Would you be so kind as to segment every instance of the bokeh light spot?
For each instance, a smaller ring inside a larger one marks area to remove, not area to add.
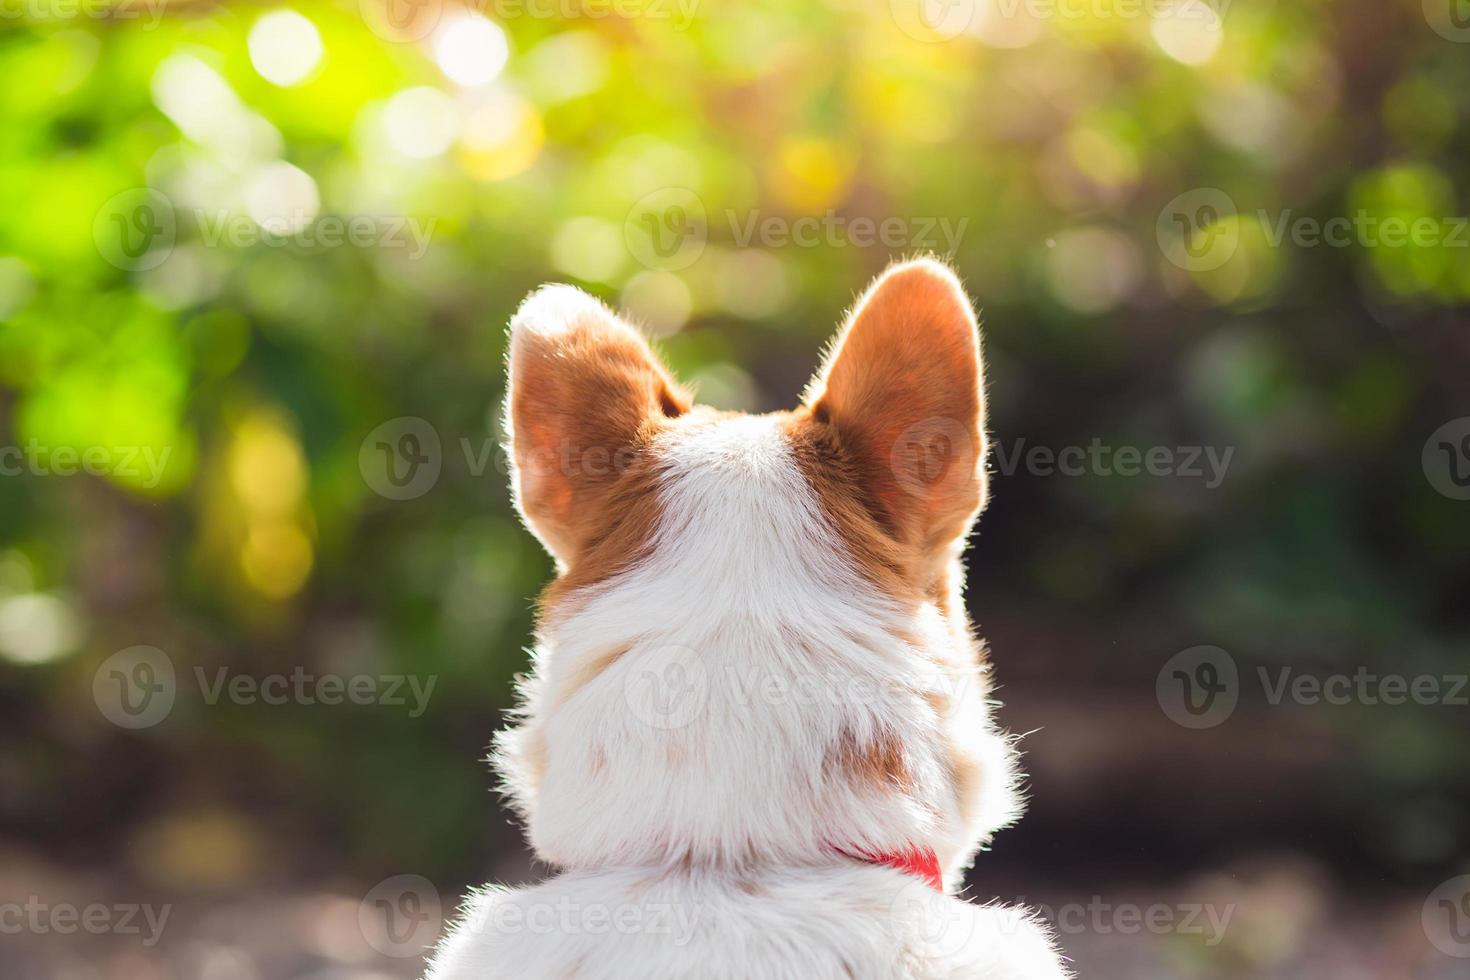
[[[1080,313],[1093,314],[1107,311],[1117,306],[1133,293],[1141,277],[1142,263],[1137,245],[1117,230],[1095,226],[1065,230],[1056,236],[1055,245],[1046,252],[1048,278],[1052,292],[1061,303]]]
[[[498,92],[470,111],[465,117],[459,140],[457,158],[465,173],[482,180],[501,180],[525,171],[536,161],[544,142],[544,131],[540,116],[533,107],[511,92]]]
[[[509,57],[509,47],[505,33],[496,23],[477,13],[464,13],[446,21],[435,33],[433,41],[433,55],[436,63],[448,78],[463,87],[476,87],[488,84],[501,73]]]
[[[570,219],[559,227],[552,238],[550,253],[551,262],[556,269],[583,280],[598,282],[612,282],[624,265],[627,257],[620,228],[612,223],[595,218],[583,216]]]
[[[645,331],[657,337],[669,336],[682,328],[687,321],[692,309],[692,301],[689,288],[679,276],[667,271],[646,271],[636,275],[624,286],[620,304],[630,312]]]
[[[1184,64],[1193,66],[1202,65],[1214,57],[1223,40],[1223,26],[1218,14],[1208,3],[1172,5],[1151,20],[1151,34],[1161,50],[1170,57]]]
[[[784,140],[777,150],[771,184],[772,193],[793,209],[805,213],[822,211],[839,203],[847,190],[855,169],[855,163],[850,154],[831,140],[820,138],[803,137]]]
[[[430,159],[443,154],[452,144],[458,128],[457,112],[453,100],[445,93],[427,85],[404,90],[396,94],[388,101],[383,114],[383,122],[389,144],[397,153],[413,159]]]
[[[257,225],[269,232],[280,235],[289,234],[300,230],[316,218],[320,205],[319,193],[314,179],[307,173],[287,162],[277,161],[256,170],[249,180],[245,191],[247,212]]]
[[[267,13],[258,19],[249,33],[247,44],[252,64],[261,76],[276,86],[287,87],[299,84],[309,78],[320,64],[324,50],[321,37],[315,25],[307,18],[294,10],[282,9]]]

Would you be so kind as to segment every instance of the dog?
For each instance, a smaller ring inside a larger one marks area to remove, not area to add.
[[[544,286],[525,300],[510,322],[506,424],[515,506],[555,561],[557,577],[541,596],[532,673],[522,680],[515,726],[497,735],[493,756],[538,857],[560,872],[535,886],[474,892],[430,961],[426,980],[877,980],[1047,980],[1069,976],[1045,927],[1023,909],[973,906],[953,896],[978,847],[1020,814],[1016,749],[990,719],[988,664],[963,606],[961,549],[987,498],[984,378],[977,318],[955,273],[932,258],[891,265],[855,304],[796,410],[754,416],[697,406],[636,330],[595,299],[568,285]]]

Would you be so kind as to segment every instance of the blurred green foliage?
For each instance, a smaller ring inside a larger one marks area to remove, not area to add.
[[[1216,489],[1181,479],[1001,475],[973,567],[982,622],[1018,604],[1084,640],[1049,682],[1081,706],[1095,682],[1149,695],[1157,663],[1191,642],[1219,642],[1252,662],[1319,661],[1405,670],[1466,670],[1468,505],[1437,493],[1421,471],[1422,443],[1443,422],[1468,413],[1470,47],[1431,27],[1415,0],[1168,6],[1151,20],[1135,7],[961,4],[962,32],[906,3],[638,4],[618,15],[596,5],[454,7],[447,4],[127,5],[84,17],[52,0],[0,21],[0,436],[12,451],[0,493],[0,825],[68,850],[113,846],[186,884],[266,874],[251,859],[314,838],[346,866],[466,873],[465,851],[509,846],[476,754],[494,727],[529,637],[532,598],[551,566],[512,517],[497,443],[503,325],[523,294],[545,280],[570,280],[631,311],[712,403],[762,410],[792,403],[843,306],[894,255],[948,251],[986,312],[994,427],[1000,443],[1236,446],[1229,477]],[[1468,844],[1450,816],[1464,800],[1463,712],[1362,710],[1330,716],[1349,748],[1334,763],[1343,798],[1322,797],[1322,811],[1386,862],[1448,861]],[[187,686],[194,670],[408,673],[439,678],[430,712],[180,702],[164,724],[132,733],[112,728],[87,699],[94,671],[112,652],[141,642],[166,650]],[[369,433],[403,416],[427,420],[441,440],[442,473],[427,493],[394,501],[375,486]],[[1303,245],[1289,229],[1340,218],[1429,224],[1421,241]],[[95,474],[66,475],[56,449],[100,449]],[[1026,683],[1024,658],[1002,659],[1002,676]],[[1234,211],[1201,210],[1207,188]]]

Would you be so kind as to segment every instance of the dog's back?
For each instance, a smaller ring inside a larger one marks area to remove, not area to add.
[[[977,327],[957,280],[944,268],[924,261],[893,268],[863,298],[800,409],[749,417],[695,407],[635,332],[594,301],[564,286],[537,292],[512,322],[509,410],[518,507],[557,560],[560,575],[543,597],[533,675],[523,685],[522,723],[499,738],[496,758],[539,856],[565,871],[533,889],[482,892],[434,961],[433,980],[625,977],[1054,977],[1062,974],[1042,932],[1014,912],[973,908],[942,893],[958,883],[978,844],[1017,815],[1013,750],[989,721],[987,671],[964,614],[958,554],[985,497],[983,395]]]
[[[527,977],[579,980],[1013,980],[1061,975],[1044,930],[1015,909],[981,908],[935,892],[892,869],[855,865],[837,868],[793,868],[763,874],[725,875],[687,869],[659,873],[637,870],[567,873],[536,886],[515,890],[485,890],[474,897],[450,938],[443,944],[427,980],[483,980]]]

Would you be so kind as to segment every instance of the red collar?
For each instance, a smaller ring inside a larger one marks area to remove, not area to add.
[[[943,893],[944,889],[941,869],[936,853],[931,849],[919,848],[903,853],[888,853],[873,855],[862,852],[854,852],[839,848],[834,848],[837,852],[853,859],[867,863],[887,866],[919,878],[936,891]]]

